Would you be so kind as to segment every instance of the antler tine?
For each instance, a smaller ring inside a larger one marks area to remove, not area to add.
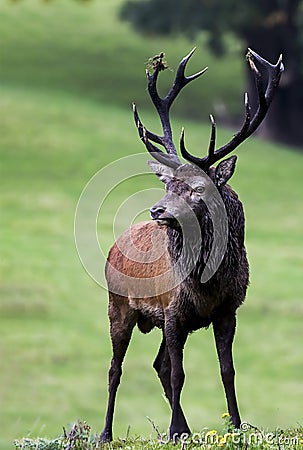
[[[161,121],[163,132],[163,136],[157,135],[145,129],[145,128],[139,117],[136,106],[133,102],[134,119],[141,139],[145,144],[148,151],[157,159],[169,165],[168,160],[172,161],[171,165],[181,164],[172,138],[172,132],[169,115],[170,107],[180,91],[186,84],[202,75],[208,69],[206,68],[195,74],[188,77],[184,75],[186,66],[190,58],[196,49],[196,46],[190,53],[183,58],[178,67],[174,82],[167,95],[162,99],[158,93],[157,86],[158,75],[160,71],[166,68],[163,62],[164,52],[153,59],[157,61],[153,65],[153,72],[146,71],[148,92],[155,107],[159,115]],[[149,141],[162,145],[166,149],[167,155]]]
[[[145,129],[146,134],[147,138],[161,145],[164,145],[161,137],[147,130],[144,126],[139,117],[136,105],[137,104],[133,103],[132,106],[133,107],[134,119],[136,126],[137,126],[139,135],[141,140],[143,140],[144,133],[143,130]]]
[[[143,127],[143,135],[141,139],[143,140],[148,151],[154,159],[155,159],[161,163],[173,168],[177,168],[181,163],[178,157],[174,155],[166,154],[159,149],[149,141],[148,137],[148,133],[144,126]]]
[[[202,159],[195,156],[190,154],[186,149],[184,140],[184,136],[185,132],[183,127],[181,132],[180,141],[180,150],[183,157],[189,161],[201,167],[201,163]],[[203,159],[204,160],[208,159],[213,157],[215,147],[216,135],[216,125],[214,119],[212,115],[210,115],[211,125],[211,134],[208,152],[208,156],[204,158]]]
[[[257,111],[251,123],[249,131],[249,135],[253,133],[259,125],[264,118],[271,103],[275,93],[277,87],[278,87],[281,75],[284,70],[284,66],[282,60],[282,56],[281,54],[276,64],[274,65],[270,63],[255,52],[249,48],[248,49],[247,58],[249,62],[250,66],[254,73],[255,78],[258,92],[259,96],[259,106]],[[262,81],[262,76],[255,64],[253,59],[259,62],[259,64],[267,70],[268,74],[268,82],[265,90]]]
[[[212,164],[218,161],[230,153],[252,134],[259,126],[265,117],[273,98],[279,83],[281,75],[284,69],[284,66],[282,62],[282,56],[279,57],[278,62],[274,65],[270,63],[255,52],[248,48],[247,58],[254,75],[258,94],[259,104],[253,118],[251,119],[249,102],[247,92],[245,95],[244,106],[245,104],[245,119],[241,128],[233,137],[229,142],[215,151],[212,144],[213,140],[211,137],[211,140],[208,155],[203,158],[198,158],[194,157],[187,152],[185,158],[190,161],[195,163],[206,172]],[[268,79],[265,84],[262,74],[256,66],[255,61],[259,63],[268,73]],[[215,124],[212,121],[212,135],[214,131]]]
[[[180,141],[180,150],[183,157],[189,161],[193,162],[195,164],[199,165],[199,163],[201,159],[190,154],[186,149],[184,141],[184,136],[185,132],[184,131],[184,127],[183,127],[181,132]]]
[[[208,170],[210,166],[220,159],[224,158],[228,154],[244,141],[249,135],[247,134],[251,123],[250,107],[249,102],[248,95],[246,92],[244,97],[245,113],[245,118],[243,124],[241,128],[234,136],[229,143],[223,146],[218,150],[214,152],[214,147],[212,148],[212,152],[208,151],[208,155],[200,160],[197,164],[204,170]],[[212,122],[212,131],[215,126]],[[211,146],[211,141],[210,142],[210,148]]]
[[[180,63],[178,67],[176,75],[175,80],[170,90],[165,99],[167,103],[168,108],[169,108],[183,87],[187,85],[190,82],[194,80],[204,74],[208,68],[207,67],[196,73],[188,77],[185,76],[185,69],[188,62],[191,57],[195,51],[197,47],[194,47],[189,54],[184,57]]]
[[[210,158],[213,156],[215,150],[216,134],[216,124],[213,116],[210,113],[211,129],[211,134],[208,151],[208,154]]]
[[[137,127],[140,139],[143,141],[148,151],[155,159],[164,164],[173,168],[178,167],[181,163],[177,155],[171,154],[166,154],[159,149],[149,141],[152,140],[159,144],[163,145],[163,138],[147,130],[144,126],[139,117],[137,109],[135,103],[133,103],[134,120]]]
[[[188,55],[183,58],[178,67],[174,82],[167,95],[163,99],[159,96],[157,88],[157,81],[159,73],[163,68],[160,64],[156,65],[155,71],[151,74],[147,71],[148,89],[151,98],[160,118],[163,130],[163,137],[158,136],[158,140],[156,141],[164,146],[168,154],[178,155],[172,139],[172,133],[169,116],[170,107],[180,91],[186,84],[202,75],[207,69],[207,68],[191,76],[187,77],[184,74],[188,61],[194,52],[196,48],[194,48]]]
[[[214,161],[211,161],[210,164],[214,163],[231,152],[253,133],[259,126],[265,117],[273,98],[279,83],[281,75],[284,70],[284,67],[281,56],[275,66],[250,49],[248,49],[247,58],[254,74],[259,100],[259,104],[256,112],[252,120],[250,117],[250,108],[247,94],[245,94],[245,105],[246,117],[241,130],[233,137],[231,141],[217,150],[214,155]],[[268,73],[268,80],[265,88],[264,85],[262,75],[254,63],[254,58]]]

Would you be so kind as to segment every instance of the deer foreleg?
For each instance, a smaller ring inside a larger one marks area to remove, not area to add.
[[[185,378],[185,374],[183,368],[183,350],[188,335],[178,326],[177,321],[173,318],[167,318],[165,325],[165,335],[167,348],[171,364],[170,380],[172,396],[171,400],[172,414],[171,423],[169,431],[169,436],[174,442],[183,434],[190,434],[190,431],[180,404],[181,393]]]
[[[110,304],[110,331],[113,351],[113,355],[109,372],[109,394],[107,412],[105,422],[105,426],[100,438],[102,442],[108,442],[112,440],[112,430],[115,401],[117,391],[122,373],[122,365],[126,351],[128,347],[133,329],[136,322],[136,317],[131,310],[124,314],[122,314],[117,305]]]

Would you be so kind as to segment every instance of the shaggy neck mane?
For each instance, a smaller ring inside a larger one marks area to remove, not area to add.
[[[197,217],[200,227],[200,236],[198,235],[196,225],[194,226],[190,223],[186,224],[185,229],[185,238],[181,228],[167,228],[168,244],[168,250],[173,264],[182,263],[178,265],[181,278],[185,272],[189,272],[189,277],[196,280],[201,278],[202,274],[209,259],[213,243],[213,224],[209,210],[205,207],[200,217]],[[226,210],[228,221],[228,228],[227,247],[221,264],[218,270],[219,272],[224,271],[226,276],[237,269],[241,255],[244,242],[244,215],[242,205],[238,198],[237,194],[228,186],[223,188],[221,194]],[[213,208],[213,212],[220,206],[214,203]]]

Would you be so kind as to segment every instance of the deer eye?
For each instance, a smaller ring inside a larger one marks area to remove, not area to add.
[[[201,186],[198,186],[193,190],[198,193],[203,193],[205,190],[205,186],[199,185]]]

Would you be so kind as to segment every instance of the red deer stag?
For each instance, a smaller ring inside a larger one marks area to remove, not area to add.
[[[101,435],[101,441],[111,441],[113,417],[116,394],[122,372],[122,364],[135,324],[142,333],[148,333],[155,327],[161,328],[163,336],[159,351],[153,365],[159,377],[172,410],[169,438],[176,441],[183,433],[189,434],[190,430],[180,404],[180,398],[185,376],[183,368],[183,349],[189,333],[212,324],[229,413],[233,424],[238,428],[241,422],[237,404],[234,382],[235,371],[233,366],[232,347],[236,324],[236,310],[244,301],[249,280],[249,270],[244,243],[244,211],[238,196],[227,183],[235,171],[236,156],[232,156],[213,166],[237,147],[255,131],[264,118],[278,86],[283,67],[281,56],[274,66],[249,48],[247,58],[255,78],[259,104],[252,118],[247,94],[245,94],[245,118],[242,127],[227,144],[215,150],[216,126],[211,115],[211,137],[207,156],[199,158],[190,154],[185,147],[183,129],[181,134],[180,145],[182,156],[190,163],[183,164],[178,156],[173,142],[169,114],[171,105],[183,87],[204,73],[205,69],[191,76],[185,76],[185,67],[195,48],[179,64],[173,85],[164,99],[159,96],[157,86],[158,73],[165,68],[162,54],[155,60],[152,73],[147,72],[148,91],[161,120],[163,136],[157,135],[145,129],[140,119],[135,104],[133,108],[135,122],[141,139],[155,160],[149,162],[150,167],[166,185],[166,195],[150,209],[152,221],[135,224],[115,242],[109,253],[106,268],[109,297],[109,316],[113,355],[109,372],[109,396],[105,427]],[[203,279],[212,250],[224,237],[226,233],[226,245],[214,253],[217,266]],[[225,216],[228,226],[219,239],[215,239],[215,231]],[[213,218],[223,205],[224,212],[214,224]],[[166,153],[159,149],[154,143],[165,147]]]

